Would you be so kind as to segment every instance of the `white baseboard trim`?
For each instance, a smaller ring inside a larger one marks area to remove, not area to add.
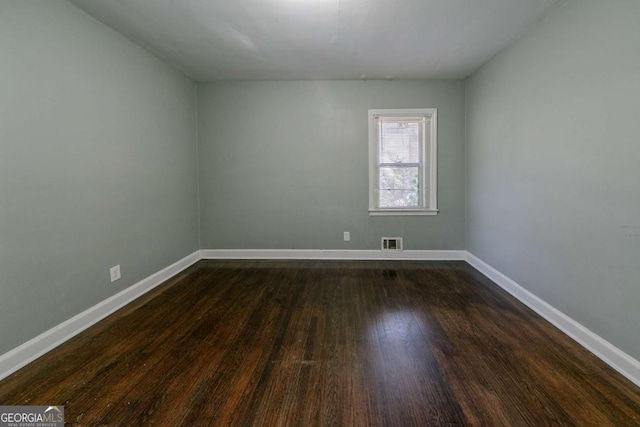
[[[200,251],[197,251],[112,296],[30,340],[10,351],[0,356],[0,379],[4,378],[63,343],[159,285],[195,263],[201,259]]]
[[[640,362],[627,354],[582,325],[530,292],[508,277],[472,254],[467,251],[466,256],[467,262],[498,285],[536,312],[574,340],[635,384],[640,387]]]
[[[465,250],[416,250],[392,251],[370,250],[324,250],[292,249],[206,249],[201,251],[203,259],[263,259],[296,260],[465,260]]]

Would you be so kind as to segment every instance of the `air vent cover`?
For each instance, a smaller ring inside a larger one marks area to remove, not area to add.
[[[400,237],[383,237],[381,240],[381,247],[382,251],[403,251],[403,239]]]

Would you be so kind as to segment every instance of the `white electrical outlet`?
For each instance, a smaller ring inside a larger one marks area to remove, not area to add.
[[[350,241],[350,232],[346,231],[344,233],[344,241]]]
[[[120,265],[113,266],[115,267],[110,268],[110,276],[111,282],[114,282],[120,279],[121,278],[121,274]]]

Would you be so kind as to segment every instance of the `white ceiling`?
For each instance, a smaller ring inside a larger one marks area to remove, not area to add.
[[[564,0],[69,0],[74,4],[175,66],[196,80],[283,80],[389,78],[393,79],[434,78],[462,78],[469,75],[516,38],[528,27]]]

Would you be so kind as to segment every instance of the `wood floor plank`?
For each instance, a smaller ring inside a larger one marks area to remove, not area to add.
[[[542,425],[593,426],[640,426],[640,390],[605,364],[464,262],[360,261],[201,261],[141,298],[0,382],[0,404],[63,404],[68,425],[249,426],[454,426],[538,426]]]

